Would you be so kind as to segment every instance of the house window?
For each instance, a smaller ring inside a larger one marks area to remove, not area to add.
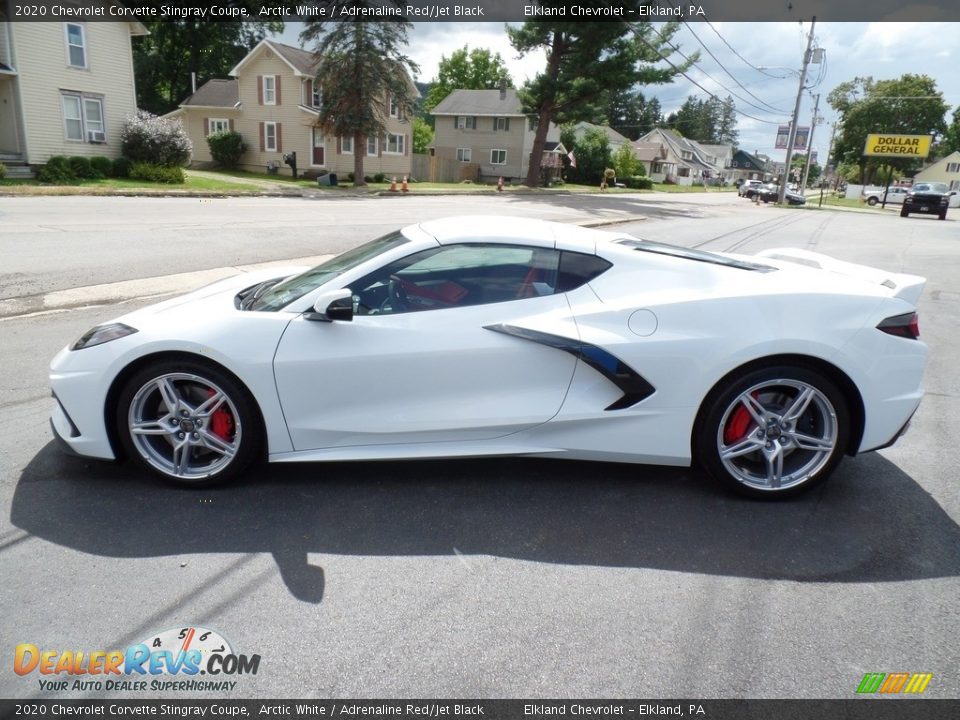
[[[949,173],[955,173],[960,172],[960,163],[948,163],[946,170]]]
[[[277,123],[273,122],[264,122],[264,149],[268,152],[277,152]]]
[[[367,156],[378,156],[378,138],[375,136],[367,136]]]
[[[387,134],[387,142],[385,152],[391,154],[404,154],[404,146],[405,137],[401,134]]]
[[[276,105],[276,76],[270,76],[263,76],[263,100],[265,105]]]
[[[509,131],[509,118],[502,117],[498,117],[494,119],[494,131]]]
[[[528,131],[536,131],[538,127],[538,118],[534,117],[530,117],[528,120]]]
[[[457,148],[456,155],[457,160],[463,162],[471,162],[472,158],[472,148]]]
[[[313,83],[312,95],[311,99],[312,107],[317,108],[321,107],[322,101],[322,92],[320,87],[315,83]]]
[[[688,151],[682,151],[681,154],[682,159],[692,159],[692,152]]]
[[[341,152],[344,154],[353,154],[353,137],[342,137],[341,140]]]
[[[501,165],[506,164],[506,159],[507,151],[503,149],[492,149],[490,156],[490,163],[493,165]]]
[[[102,99],[84,96],[80,94],[61,94],[65,129],[65,138],[72,141],[101,143],[106,142],[104,117]]]
[[[72,23],[66,23],[65,27],[68,59],[69,66],[77,68],[87,68],[85,34],[83,25]]]
[[[472,116],[456,116],[456,129],[476,129],[476,118]]]
[[[391,96],[389,103],[389,113],[390,117],[397,118],[399,117],[399,108],[398,104],[395,99]]]
[[[662,171],[662,164],[658,162],[654,162],[653,164],[652,162],[651,172],[654,173],[661,173]]]
[[[690,175],[690,170],[689,168],[683,167],[678,170],[678,176],[683,177],[689,177]]]
[[[208,122],[208,135],[211,135],[222,132],[228,132],[230,129],[229,119],[211,118]]]

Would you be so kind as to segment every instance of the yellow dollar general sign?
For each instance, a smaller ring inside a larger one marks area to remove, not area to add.
[[[931,135],[908,135],[868,134],[863,155],[872,156],[902,156],[920,158],[926,158],[929,154],[931,143]]]

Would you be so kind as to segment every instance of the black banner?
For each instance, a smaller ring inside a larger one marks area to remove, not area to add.
[[[299,720],[358,717],[400,720],[423,720],[427,718],[479,718],[501,720],[556,718],[666,718],[681,717],[693,720],[895,720],[954,720],[960,716],[960,700],[910,699],[857,699],[846,700],[465,700],[394,699],[390,700],[91,700],[44,700],[28,701],[0,700],[0,719],[93,718],[101,717],[202,719],[279,717]]]
[[[618,0],[583,0],[579,2],[538,2],[534,0],[313,0],[145,0],[23,0],[10,0],[7,21],[136,21],[175,20],[218,21],[317,20],[340,21],[405,19],[414,22],[515,22],[540,19],[601,22],[646,21],[807,21],[816,14],[818,22],[843,21],[960,21],[960,4],[954,0],[834,0],[792,0],[788,2],[766,2],[755,0],[651,0],[646,2]]]

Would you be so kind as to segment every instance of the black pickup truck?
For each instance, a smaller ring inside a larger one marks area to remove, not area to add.
[[[952,193],[946,183],[930,182],[916,183],[904,199],[900,213],[901,217],[907,217],[912,213],[937,215],[940,220],[945,220],[950,199]]]

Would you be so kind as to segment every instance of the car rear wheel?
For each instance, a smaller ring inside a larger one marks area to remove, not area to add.
[[[848,443],[850,418],[847,402],[838,388],[823,374],[808,368],[784,366],[752,371],[726,385],[706,400],[696,440],[699,460],[710,474],[729,488],[741,494],[756,498],[775,499],[794,495],[807,490],[824,481],[840,462]]]
[[[179,485],[201,487],[225,481],[239,474],[254,458],[261,444],[262,435],[258,413],[249,392],[231,376],[219,369],[204,363],[188,361],[164,361],[148,366],[131,377],[121,392],[117,409],[117,425],[124,450],[144,467],[168,481]]]
[[[875,206],[878,202],[877,198],[875,197],[869,197],[867,201],[868,205],[873,206]]]
[[[903,217],[907,217],[909,216],[909,212],[905,209],[907,208],[903,208],[902,210],[901,208],[900,216]]]

